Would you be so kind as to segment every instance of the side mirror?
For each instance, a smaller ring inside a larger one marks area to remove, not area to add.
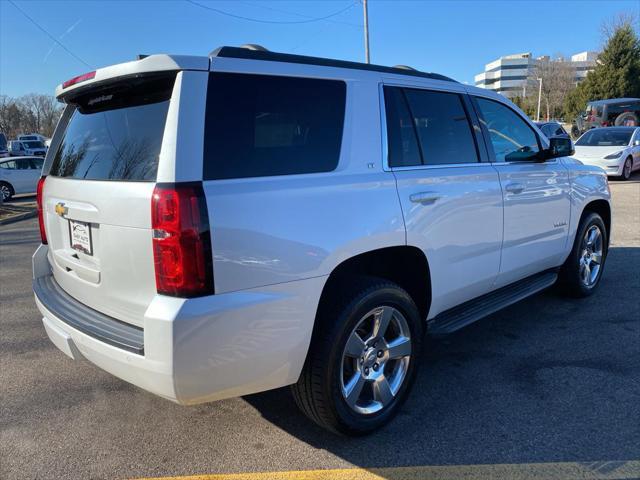
[[[548,159],[569,156],[573,155],[575,151],[573,143],[570,138],[558,137],[552,137],[550,140],[550,146],[546,153],[547,153],[546,158]]]

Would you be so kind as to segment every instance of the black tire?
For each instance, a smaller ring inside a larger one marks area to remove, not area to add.
[[[572,250],[564,264],[561,268],[558,283],[563,293],[569,296],[577,298],[586,297],[592,295],[599,285],[605,265],[608,252],[608,233],[604,223],[600,215],[594,212],[585,212],[581,220],[576,233]],[[591,284],[587,284],[581,276],[581,262],[584,261],[583,254],[585,254],[585,236],[592,227],[596,227],[602,235],[602,254],[598,270],[593,279]]]
[[[12,186],[9,183],[2,181],[0,183],[0,193],[3,197],[3,201],[5,201],[10,200],[15,193],[15,191]]]
[[[640,126],[639,118],[632,112],[624,112],[617,117],[614,122],[614,126]]]
[[[333,290],[319,308],[317,323],[303,370],[297,383],[292,386],[293,396],[300,409],[311,419],[322,427],[334,432],[347,435],[363,435],[374,431],[390,421],[398,411],[406,398],[414,381],[420,354],[424,326],[417,307],[408,293],[395,283],[373,277],[360,277],[349,280]],[[343,358],[347,342],[362,319],[373,310],[382,306],[395,308],[403,316],[410,331],[411,353],[403,380],[391,402],[375,413],[363,414],[349,406],[342,392]]]
[[[632,157],[628,157],[625,161],[620,179],[626,181],[627,179],[628,181],[631,176],[632,164]]]

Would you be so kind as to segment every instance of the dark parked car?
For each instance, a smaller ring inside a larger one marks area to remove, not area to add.
[[[570,138],[569,134],[566,131],[558,122],[535,122],[539,129],[544,133],[547,138],[557,137],[566,138]]]
[[[4,133],[0,132],[0,158],[8,157],[9,155],[6,137]]]
[[[616,98],[618,99],[599,100],[589,102],[585,111],[581,116],[577,118],[571,132],[574,138],[579,136],[591,128],[613,126],[640,126],[640,98]]]

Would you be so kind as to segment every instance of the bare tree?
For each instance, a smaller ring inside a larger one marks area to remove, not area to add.
[[[62,111],[62,106],[51,96],[39,94],[29,94],[19,98],[14,98],[4,95],[0,96],[0,131],[6,134],[8,138],[13,138],[22,133],[39,133],[47,137],[52,135]]]
[[[622,12],[608,20],[603,22],[600,27],[603,47],[615,33],[617,31],[621,28],[627,25],[633,27],[637,33],[639,29],[638,26],[640,19],[637,12]]]
[[[553,59],[549,57],[541,57],[537,62],[536,68],[530,72],[527,82],[528,104],[530,105],[537,102],[539,87],[539,79],[542,79],[541,100],[541,112],[547,120],[558,117],[562,112],[564,99],[569,92],[575,88],[576,84],[575,76],[576,74],[575,70],[571,63],[558,54]]]

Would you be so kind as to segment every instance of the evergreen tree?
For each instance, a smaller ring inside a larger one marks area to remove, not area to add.
[[[577,88],[568,94],[564,103],[565,119],[571,120],[584,110],[588,101],[624,97],[640,97],[640,41],[631,24],[627,22],[617,28],[598,57],[598,62],[594,70],[589,72],[585,80],[579,84]]]

